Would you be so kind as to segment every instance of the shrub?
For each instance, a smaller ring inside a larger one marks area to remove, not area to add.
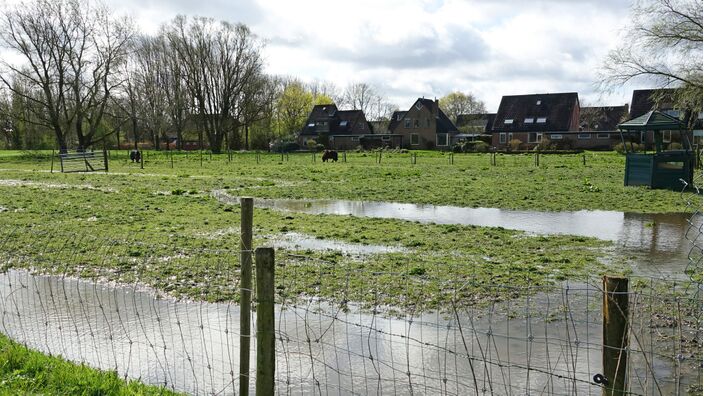
[[[522,144],[522,141],[518,139],[513,139],[508,142],[508,143],[510,150],[515,151],[519,150]]]
[[[474,144],[474,148],[473,148],[475,152],[485,153],[489,151],[489,147],[490,147],[488,143],[481,141]]]
[[[465,152],[465,144],[460,143],[456,143],[452,148],[452,152],[456,153],[460,153]]]
[[[629,151],[634,150],[637,152],[639,151],[643,151],[645,145],[633,143],[631,149],[631,143],[626,142],[626,148],[625,150],[624,148],[624,144],[622,143],[615,144],[612,149],[620,154],[624,154],[626,153],[626,149]]]
[[[324,150],[325,150],[325,146],[322,144],[315,144],[314,148],[316,152],[320,152]]]
[[[683,145],[677,142],[673,142],[669,144],[669,150],[681,150]]]
[[[317,143],[315,140],[311,139],[307,141],[306,142],[306,146],[307,146],[309,150],[313,150],[315,147]]]

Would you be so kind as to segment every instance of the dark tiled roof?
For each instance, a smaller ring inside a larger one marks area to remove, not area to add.
[[[394,111],[394,112],[389,123],[388,129],[389,131],[393,131],[396,127],[398,125],[402,122],[405,115],[406,115],[407,111]]]
[[[570,131],[574,107],[578,105],[578,95],[575,91],[570,93],[561,93],[503,96],[491,131]],[[545,123],[538,123],[537,118],[546,118]],[[524,122],[526,118],[531,118],[534,122],[528,123]],[[514,120],[510,125],[504,122],[508,119]]]
[[[582,107],[580,110],[580,128],[585,131],[614,131],[620,122],[625,121],[624,117],[627,117],[628,113],[628,104],[621,106],[589,107]]]
[[[339,134],[343,134],[352,132],[352,130],[357,120],[362,119],[362,122],[366,122],[362,110],[347,110],[343,111],[338,111],[335,118],[330,127],[330,133]]]
[[[630,118],[636,118],[652,110],[667,110],[672,109],[673,95],[677,89],[671,88],[673,89],[650,89],[634,90],[631,103]],[[661,104],[656,107],[656,99]]]
[[[473,130],[484,132],[490,132],[492,128],[496,113],[482,113],[478,114],[462,114],[458,115],[457,124],[458,128],[467,127],[472,127]]]
[[[334,119],[338,112],[337,108],[335,104],[322,104],[320,105],[315,105],[312,110],[307,119],[302,131],[302,134],[309,135],[313,135],[317,134],[315,126],[310,126],[310,124],[314,124],[319,121],[327,121],[330,126],[336,120]]]

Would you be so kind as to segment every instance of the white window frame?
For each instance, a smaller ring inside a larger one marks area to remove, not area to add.
[[[506,133],[499,133],[499,143],[501,144],[505,144],[507,141],[506,137]]]
[[[436,145],[440,147],[444,147],[449,145],[449,137],[447,133],[438,133],[440,134],[436,134]],[[440,136],[444,136],[444,140],[445,140],[444,144],[440,144]]]
[[[550,134],[550,140],[562,140],[563,138],[563,134]]]
[[[547,122],[547,118],[545,117],[537,117],[536,119],[536,123],[545,123]]]
[[[505,125],[509,125],[513,124],[513,121],[515,120],[511,119],[505,119],[504,122]]]
[[[672,131],[666,130],[662,132],[663,139],[663,143],[671,143],[672,139]]]
[[[528,143],[540,143],[542,140],[542,133],[536,132],[529,132],[528,135]],[[535,136],[535,139],[533,140],[532,141],[531,136]]]
[[[534,122],[534,118],[533,117],[529,117],[524,119],[524,124],[532,124]]]
[[[509,132],[508,135],[508,141],[514,140],[513,139],[513,133]]]
[[[536,102],[536,105],[541,105],[541,101],[539,98]]]
[[[419,145],[420,143],[420,141],[419,134],[415,133],[411,133],[410,136],[410,145]],[[415,144],[414,141],[414,137],[415,139]]]
[[[404,128],[409,129],[411,128],[411,119],[409,118],[404,118]]]
[[[589,133],[579,133],[578,135],[578,139],[583,140],[591,139],[591,134]]]
[[[610,139],[610,133],[606,133],[600,132],[601,133],[597,133],[597,139]]]
[[[419,128],[420,126],[420,120],[418,119],[414,119],[413,123],[413,127],[415,128]]]

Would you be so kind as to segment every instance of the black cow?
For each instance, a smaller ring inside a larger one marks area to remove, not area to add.
[[[337,151],[333,150],[325,150],[322,156],[322,160],[323,162],[327,162],[329,160],[336,162],[338,161],[338,155]]]

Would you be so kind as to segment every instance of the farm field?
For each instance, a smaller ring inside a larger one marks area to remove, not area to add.
[[[141,282],[173,295],[217,301],[238,299],[230,278],[219,271],[224,255],[237,264],[239,207],[216,200],[212,191],[224,191],[231,197],[246,196],[273,198],[332,198],[544,210],[625,210],[637,212],[680,212],[686,210],[679,192],[622,187],[623,158],[613,153],[586,153],[586,167],[582,155],[541,156],[540,168],[534,166],[532,155],[498,155],[497,166],[489,166],[489,154],[455,155],[453,165],[443,153],[419,152],[415,165],[410,165],[410,154],[383,153],[380,165],[374,153],[346,153],[346,162],[324,163],[308,154],[272,154],[233,154],[231,161],[227,155],[147,153],[144,168],[130,162],[126,152],[111,153],[110,173],[50,173],[50,156],[6,151],[0,158],[0,209],[6,235],[4,250],[34,258],[47,243],[65,243],[72,248],[59,251],[89,251],[110,243],[112,257],[89,256],[74,266],[67,258],[60,270],[71,274],[129,283],[138,277]],[[628,256],[606,258],[611,242],[580,236],[562,235],[536,236],[515,230],[467,225],[429,224],[400,220],[299,213],[291,214],[258,207],[255,211],[255,243],[258,247],[286,236],[393,248],[391,252],[357,257],[349,252],[290,247],[283,251],[302,253],[332,263],[331,272],[353,273],[351,280],[343,276],[315,290],[315,294],[332,297],[345,280],[361,293],[350,297],[367,303],[371,297],[362,287],[369,272],[389,278],[382,296],[384,304],[403,305],[398,277],[406,275],[428,276],[436,281],[426,285],[439,296],[430,303],[429,309],[443,304],[442,282],[471,279],[477,287],[464,289],[468,298],[489,298],[479,285],[486,283],[536,286],[600,273],[628,271]],[[146,255],[172,258],[136,271],[131,263]],[[56,272],[55,261],[21,261],[14,265]],[[312,278],[318,274],[317,265],[305,262],[293,268],[302,276]],[[291,286],[294,293],[311,293],[311,281]],[[193,265],[192,251],[199,251],[204,265]]]
[[[8,307],[23,307],[23,315],[34,315],[47,325],[35,330],[23,322],[18,308],[6,316],[8,332],[45,352],[48,344],[74,360],[94,356],[91,348],[112,352],[115,366],[104,358],[91,361],[93,367],[120,367],[134,378],[196,394],[205,380],[215,390],[236,378],[232,372],[213,377],[213,353],[224,334],[227,335],[230,305],[238,306],[240,297],[240,196],[254,196],[254,247],[276,246],[276,304],[281,304],[279,332],[295,340],[299,334],[282,326],[297,327],[300,319],[307,327],[321,326],[328,311],[351,356],[373,355],[391,364],[400,357],[349,346],[357,328],[369,337],[387,324],[366,325],[367,316],[383,312],[389,326],[410,326],[416,315],[426,315],[416,336],[451,357],[460,345],[440,347],[440,341],[427,338],[442,325],[449,337],[461,336],[463,322],[482,312],[490,329],[495,314],[508,340],[529,331],[523,326],[544,326],[557,341],[564,337],[563,314],[585,322],[586,336],[599,333],[595,310],[600,308],[594,280],[604,274],[633,276],[635,290],[652,299],[654,285],[662,287],[657,279],[702,277],[687,265],[686,213],[701,207],[701,194],[622,187],[623,158],[613,153],[541,156],[537,167],[533,155],[499,155],[491,167],[489,154],[449,154],[418,152],[415,165],[410,153],[347,153],[338,163],[323,163],[311,154],[227,154],[147,152],[144,165],[130,162],[126,152],[112,152],[109,172],[60,173],[58,161],[52,164],[50,153],[0,152],[0,290]],[[460,212],[472,207],[492,208],[497,219],[518,210],[524,222],[549,219],[543,227],[550,232],[553,213],[578,211],[579,215],[556,216],[565,224],[554,224],[554,230],[574,230],[576,235],[460,223]],[[398,216],[385,213],[370,216],[307,211],[324,199],[330,208],[346,208],[356,202],[400,203]],[[203,357],[208,368],[203,374],[175,363],[201,348],[188,349],[185,339],[212,346]],[[157,325],[134,322],[119,312],[150,313],[144,318],[156,319]],[[286,368],[303,373],[284,346],[277,354],[285,355]],[[302,209],[283,211],[266,203],[297,202]],[[75,336],[60,331],[67,323],[88,328]],[[350,326],[337,312],[359,313],[359,322]],[[92,326],[103,326],[110,339],[93,338]],[[427,209],[425,217],[417,221],[403,210]],[[61,343],[78,343],[78,350],[48,341],[55,330]],[[122,329],[129,344],[115,344],[112,333]],[[580,216],[597,215],[587,225],[593,229],[580,230]],[[218,367],[232,366],[233,354],[217,360]],[[149,359],[167,362],[159,371],[149,365]],[[381,339],[391,340],[399,335],[381,332],[375,334]],[[62,292],[65,306],[54,301],[54,293]],[[526,347],[507,347],[512,355]],[[133,337],[143,340],[133,352]],[[216,323],[203,324],[204,314]],[[350,378],[358,375],[350,362]],[[463,324],[475,330],[481,323]],[[128,358],[125,369],[119,355]],[[421,367],[436,368],[435,361]],[[666,328],[668,318],[658,317]],[[116,304],[113,312],[105,303]],[[445,322],[454,313],[456,321]]]

